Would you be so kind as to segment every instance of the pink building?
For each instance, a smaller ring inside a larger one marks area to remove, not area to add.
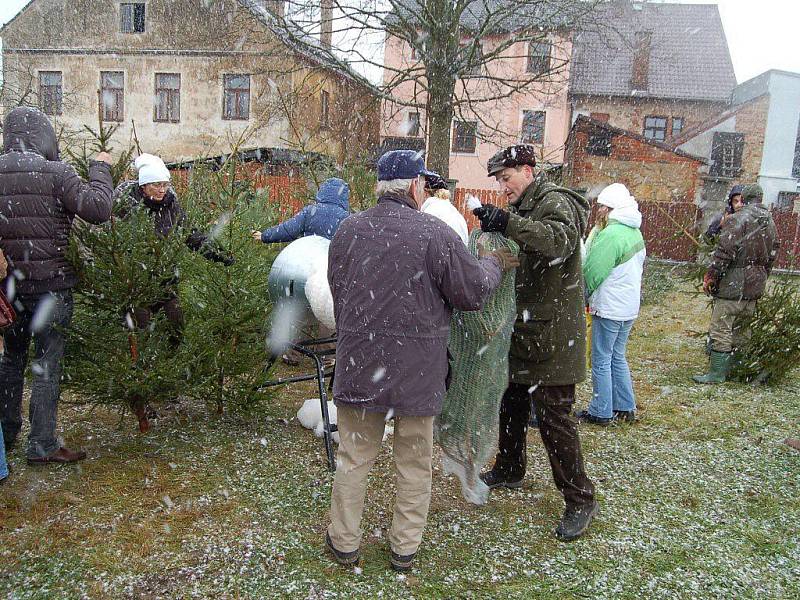
[[[486,162],[500,148],[517,143],[533,143],[539,150],[539,164],[562,165],[566,140],[569,132],[571,113],[568,97],[571,41],[562,34],[552,33],[543,42],[522,42],[512,45],[497,58],[484,66],[493,77],[519,80],[528,74],[542,80],[532,82],[520,91],[499,99],[458,106],[451,129],[450,152],[450,178],[456,180],[459,188],[495,189],[497,184],[486,176]],[[381,137],[385,149],[425,149],[426,121],[424,109],[405,106],[401,102],[414,102],[421,106],[425,105],[425,93],[416,81],[405,81],[395,88],[394,95],[400,102],[384,102]],[[388,38],[385,45],[385,83],[389,83],[396,71],[413,68],[418,63],[409,44],[396,38]],[[497,94],[498,85],[476,73],[475,77],[463,79],[456,86],[461,99],[467,92],[470,98],[489,98]],[[489,53],[509,34],[486,36],[480,41],[484,56]],[[549,72],[546,78],[540,75]]]

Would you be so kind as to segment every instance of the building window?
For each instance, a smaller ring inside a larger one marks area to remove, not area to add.
[[[550,69],[551,64],[550,62],[551,44],[547,42],[529,42],[529,48],[527,66],[527,72],[537,75],[541,75],[547,73]]]
[[[744,144],[744,134],[740,133],[726,132],[715,132],[712,140],[711,162],[709,173],[714,176],[729,178],[734,178],[738,176],[741,170],[742,159]]]
[[[475,153],[477,142],[477,121],[454,121],[453,125],[452,146],[451,151],[454,153]]]
[[[39,71],[39,107],[45,114],[52,115],[62,115],[62,100],[63,96],[62,87],[62,73],[58,71]]]
[[[111,121],[122,122],[124,114],[124,76],[123,72],[101,72],[101,93],[102,117],[104,121]]]
[[[320,105],[320,127],[325,128],[330,128],[330,93],[324,90],[321,92]]]
[[[679,136],[684,126],[684,119],[681,117],[673,117],[672,122],[671,137],[675,138]]]
[[[597,128],[598,129],[589,133],[586,149],[587,154],[595,156],[602,156],[607,157],[611,155],[612,143],[612,133],[606,130]]]
[[[180,121],[180,96],[181,78],[180,74],[155,73],[155,96],[154,121],[161,122],[176,123]]]
[[[249,120],[250,96],[250,75],[245,74],[223,75],[224,88],[223,109],[223,119],[230,120]]]
[[[412,137],[419,137],[421,128],[420,121],[420,112],[409,112],[407,120],[407,136]]]
[[[120,33],[145,33],[145,3],[140,2],[136,3],[120,3]]]
[[[536,111],[524,110],[523,115],[521,135],[521,143],[526,144],[543,144],[544,138],[546,115],[544,111]]]
[[[645,118],[644,129],[644,137],[651,140],[659,141],[663,141],[666,139],[667,125],[667,118],[658,116],[649,116]]]

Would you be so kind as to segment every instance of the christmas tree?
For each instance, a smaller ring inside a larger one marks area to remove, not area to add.
[[[267,290],[268,273],[275,251],[251,240],[249,231],[275,221],[265,196],[256,194],[247,181],[237,180],[235,153],[217,173],[203,169],[193,170],[180,200],[187,218],[166,236],[157,234],[147,207],[134,208],[121,218],[118,210],[110,223],[98,227],[76,222],[70,256],[80,279],[75,291],[75,312],[69,333],[65,366],[65,387],[73,390],[76,401],[109,405],[136,412],[142,432],[150,427],[145,408],[180,396],[208,400],[220,413],[227,404],[242,405],[260,400],[265,393],[254,391],[255,383],[263,378],[268,355],[266,345],[270,306]],[[151,309],[152,317],[146,325],[137,321],[137,309],[156,307],[176,294],[184,315],[184,327],[177,327],[160,311]],[[195,253],[186,245],[187,236],[194,231],[208,233],[204,246]],[[109,148],[107,131],[102,131],[88,147],[96,151]],[[207,259],[209,247],[217,254],[234,258],[228,266]],[[86,145],[81,152],[72,155],[77,168],[88,163]],[[134,151],[122,153],[128,162]],[[120,165],[119,180],[124,172]]]

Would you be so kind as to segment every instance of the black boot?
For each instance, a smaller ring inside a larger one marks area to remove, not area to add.
[[[596,500],[590,504],[567,507],[561,521],[555,530],[555,534],[558,539],[562,541],[570,541],[579,538],[588,528],[595,515],[599,512],[599,506]]]
[[[480,474],[480,479],[491,489],[502,487],[510,489],[517,489],[522,487],[523,483],[524,475],[516,478],[509,475],[495,468],[491,470]]]

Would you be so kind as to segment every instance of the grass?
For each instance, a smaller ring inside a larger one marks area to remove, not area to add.
[[[800,377],[796,372],[776,389],[733,384],[705,388],[689,381],[706,364],[700,341],[686,333],[706,328],[709,314],[705,300],[692,295],[684,283],[664,288],[660,301],[645,307],[632,335],[629,351],[641,419],[635,424],[603,429],[581,426],[588,471],[597,484],[602,513],[582,540],[561,545],[551,535],[563,508],[536,431],[529,438],[529,471],[523,490],[495,492],[486,507],[475,507],[462,500],[457,482],[436,469],[429,522],[415,572],[402,578],[388,570],[386,532],[391,520],[392,463],[385,452],[373,471],[365,510],[363,560],[359,570],[337,568],[323,553],[321,542],[327,519],[331,483],[321,442],[293,419],[302,399],[316,395],[307,383],[282,389],[270,404],[244,413],[216,415],[199,405],[167,410],[147,436],[136,434],[134,421],[100,409],[64,407],[59,418],[67,442],[86,448],[91,458],[78,466],[34,468],[25,465],[20,447],[11,454],[12,478],[0,488],[0,596],[15,598],[335,598],[533,598],[792,598],[800,596],[800,454],[782,444],[784,437],[800,435]],[[589,383],[579,389],[580,405],[590,396]]]

